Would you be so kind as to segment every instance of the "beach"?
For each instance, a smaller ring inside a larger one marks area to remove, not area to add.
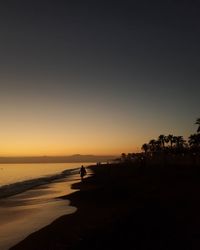
[[[61,198],[71,200],[71,205],[77,207],[77,211],[70,215],[63,216],[44,228],[30,235],[23,241],[11,249],[82,249],[192,249],[199,249],[199,232],[198,228],[200,220],[199,212],[199,196],[197,195],[200,190],[200,186],[197,175],[200,171],[197,169],[173,169],[149,168],[114,165],[106,165],[102,166],[93,166],[92,169],[95,175],[85,179],[83,183],[78,182],[73,184],[71,188],[77,191]]]
[[[5,198],[0,200],[0,216],[1,220],[0,227],[0,249],[3,250],[9,249],[9,248],[18,243],[25,238],[30,234],[44,227],[63,215],[74,213],[78,209],[71,205],[69,199],[61,199],[57,197],[69,194],[75,192],[71,189],[71,185],[77,181],[77,174],[70,174],[63,178],[59,178],[45,184],[37,186],[31,189],[29,189],[16,195]]]
[[[200,5],[200,1],[160,0],[89,1],[24,0],[20,1],[1,1],[0,12],[1,41],[0,46],[0,191],[0,250],[200,250]],[[87,175],[83,175],[86,167]]]
[[[62,199],[69,199],[71,205],[77,208],[75,213],[68,215],[64,215],[47,226],[32,234],[24,240],[11,249],[64,249],[158,249],[199,249],[199,241],[200,237],[198,227],[200,222],[199,209],[200,199],[198,193],[200,190],[200,185],[198,179],[199,170],[192,168],[161,168],[160,167],[149,168],[142,166],[117,165],[92,166],[92,170],[95,174],[85,179],[83,183],[79,182],[72,184],[72,188],[75,192],[62,197]]]

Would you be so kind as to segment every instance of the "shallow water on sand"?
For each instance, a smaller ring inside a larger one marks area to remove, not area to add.
[[[91,162],[92,163],[87,163],[81,162],[83,163],[36,163],[16,164],[0,164],[0,187],[2,186],[33,179],[49,176],[61,173],[62,171],[72,169],[78,168],[82,165],[86,166],[94,164]]]
[[[23,193],[4,199],[0,200],[0,250],[6,250],[13,246],[25,238],[33,232],[38,230],[54,221],[57,218],[63,215],[68,214],[74,213],[77,208],[70,206],[70,201],[57,198],[58,197],[74,192],[70,187],[72,183],[79,181],[79,177],[77,175],[73,175],[64,180],[61,180],[29,190]]]

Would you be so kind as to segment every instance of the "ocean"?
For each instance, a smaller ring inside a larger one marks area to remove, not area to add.
[[[76,174],[78,173],[81,165],[88,166],[94,163],[86,163],[77,163],[29,164],[0,164],[0,225],[0,250],[7,250],[25,238],[32,233],[42,228],[61,216],[68,214],[75,213],[77,208],[70,205],[70,200],[58,198],[69,194],[78,191],[71,188],[72,184],[80,181],[80,176]],[[88,169],[88,175],[90,175],[90,170]]]
[[[88,166],[94,163],[88,163],[82,162],[84,163],[43,163],[9,164],[0,164],[0,198],[3,198],[20,193],[34,187],[41,185],[46,184],[55,180],[55,179],[59,179],[65,177],[70,174],[78,172],[81,165]]]

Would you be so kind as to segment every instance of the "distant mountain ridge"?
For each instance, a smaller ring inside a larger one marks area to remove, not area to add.
[[[95,155],[87,155],[73,154],[75,155],[67,156],[36,156],[16,157],[0,157],[0,162],[1,164],[10,163],[69,163],[78,162],[76,163],[83,162],[102,162],[112,160],[116,158],[116,156],[106,155],[97,156]]]

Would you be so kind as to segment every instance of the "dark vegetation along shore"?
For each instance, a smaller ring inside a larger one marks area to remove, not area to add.
[[[72,188],[78,191],[62,198],[65,199],[70,199],[72,205],[78,208],[77,212],[73,214],[64,216],[58,219],[48,226],[31,235],[12,249],[35,249],[54,249],[58,250],[71,249],[188,249],[200,249],[200,180],[200,159],[199,155],[200,151],[189,154],[191,155],[176,152],[170,153],[159,152],[149,154],[145,153],[137,154],[131,157],[123,154],[119,163],[111,164],[105,164],[91,167],[94,174],[83,181],[73,184]],[[184,164],[186,158],[191,160]]]

